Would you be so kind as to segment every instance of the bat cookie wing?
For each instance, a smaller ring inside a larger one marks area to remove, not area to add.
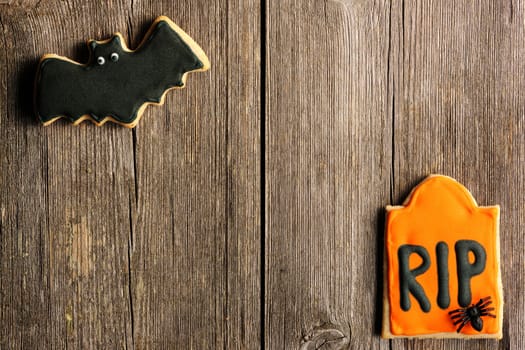
[[[90,58],[87,64],[82,64],[61,56],[53,55],[44,55],[40,61],[35,84],[35,107],[38,117],[44,125],[48,125],[61,118],[67,118],[76,125],[87,119],[98,125],[111,121],[129,127],[135,127],[148,104],[163,104],[165,93],[171,89],[184,87],[187,74],[191,72],[208,70],[210,66],[209,60],[198,44],[168,18],[163,15],[155,20],[142,41],[136,50],[130,50],[121,35],[117,33],[110,39],[103,41],[89,40]]]

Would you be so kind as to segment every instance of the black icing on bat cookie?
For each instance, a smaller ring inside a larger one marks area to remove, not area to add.
[[[40,61],[35,84],[35,108],[39,119],[46,125],[64,117],[76,124],[88,119],[99,125],[112,121],[128,127],[135,127],[147,104],[162,104],[166,93],[169,89],[184,87],[187,73],[207,70],[210,65],[208,59],[202,49],[183,31],[164,15],[155,20],[142,42],[134,52],[128,49],[121,34],[117,32],[111,39],[104,41],[89,40],[90,57],[87,64],[80,64],[65,57],[54,55],[44,55]]]

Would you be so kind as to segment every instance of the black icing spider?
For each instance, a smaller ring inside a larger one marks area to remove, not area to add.
[[[489,312],[495,309],[492,307],[487,307],[492,303],[490,295],[479,300],[475,305],[473,303],[470,307],[460,308],[453,310],[448,313],[454,321],[454,325],[460,324],[457,330],[458,334],[462,330],[465,325],[470,322],[473,328],[479,332],[483,327],[483,323],[482,316],[487,316],[495,318],[497,316]]]

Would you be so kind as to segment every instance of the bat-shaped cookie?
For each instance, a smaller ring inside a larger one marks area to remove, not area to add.
[[[171,89],[184,87],[187,73],[207,70],[210,65],[208,59],[202,49],[181,29],[165,16],[160,16],[154,22],[136,50],[129,49],[120,33],[116,33],[112,38],[104,41],[88,40],[90,55],[88,64],[82,64],[61,56],[50,54],[44,55],[40,61],[35,84],[35,107],[38,117],[44,125],[48,125],[61,118],[67,118],[76,125],[87,119],[98,125],[111,121],[132,128],[136,125],[148,104],[163,104],[166,92]]]

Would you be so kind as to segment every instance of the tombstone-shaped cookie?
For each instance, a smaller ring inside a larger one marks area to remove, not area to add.
[[[480,207],[467,189],[452,178],[439,175],[431,175],[415,188],[402,206],[387,206],[385,245],[385,282],[383,306],[383,327],[382,336],[386,338],[403,337],[434,338],[501,338],[503,302],[501,278],[499,264],[499,206]]]

